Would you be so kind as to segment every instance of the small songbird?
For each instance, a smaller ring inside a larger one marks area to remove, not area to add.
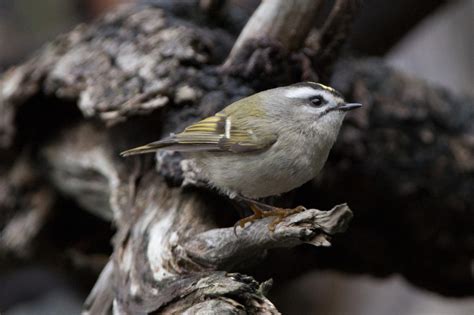
[[[187,127],[180,133],[171,135],[167,138],[122,152],[122,156],[154,152],[161,149],[185,152],[193,160],[199,171],[200,178],[230,197],[247,202],[254,212],[253,216],[240,220],[236,224],[242,227],[247,223],[259,218],[269,216],[277,216],[270,226],[271,231],[286,216],[302,209],[300,206],[294,209],[283,209],[260,203],[257,199],[269,196],[278,195],[298,187],[317,176],[327,160],[329,152],[337,137],[346,112],[361,107],[359,103],[346,103],[341,94],[332,88],[318,83],[302,82],[292,85],[266,90],[234,102],[213,116],[206,118]],[[270,211],[260,211],[265,208]]]

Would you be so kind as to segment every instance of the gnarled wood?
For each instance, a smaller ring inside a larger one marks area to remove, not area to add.
[[[262,1],[240,34],[233,47],[223,67],[231,67],[233,63],[241,61],[236,56],[244,50],[243,46],[250,40],[264,39],[277,42],[288,51],[292,51],[302,47],[307,36],[313,25],[317,13],[317,9],[321,6],[322,1],[316,0],[297,0],[291,1],[277,0],[271,1]]]

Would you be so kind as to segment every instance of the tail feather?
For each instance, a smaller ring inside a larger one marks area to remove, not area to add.
[[[158,141],[154,142],[141,146],[137,147],[121,152],[120,155],[124,157],[134,155],[149,153],[153,153],[159,149],[167,147],[176,144],[176,140],[172,139],[165,139]]]

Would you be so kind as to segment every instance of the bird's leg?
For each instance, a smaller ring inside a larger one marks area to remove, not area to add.
[[[287,209],[273,206],[266,204],[244,197],[240,197],[240,199],[246,202],[254,213],[254,214],[248,217],[242,219],[236,222],[234,226],[234,232],[237,226],[244,227],[246,223],[251,222],[266,217],[275,216],[276,218],[270,223],[268,227],[270,231],[274,231],[277,224],[281,222],[284,218],[288,216],[305,210],[304,206],[299,206],[292,209]],[[262,210],[266,208],[269,210],[264,211]]]

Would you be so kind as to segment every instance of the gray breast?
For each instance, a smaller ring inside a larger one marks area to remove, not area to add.
[[[284,193],[300,186],[317,175],[325,163],[331,145],[314,141],[303,143],[299,142],[300,137],[294,137],[290,134],[285,138],[281,138],[267,150],[263,151],[241,154],[227,153],[201,153],[195,157],[196,164],[202,171],[202,177],[215,187],[227,194],[233,196],[238,194],[255,199]]]

